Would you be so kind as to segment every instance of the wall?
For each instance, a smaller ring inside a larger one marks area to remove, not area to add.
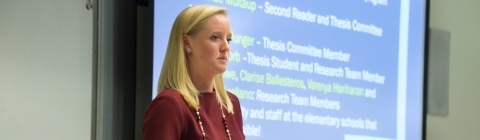
[[[92,12],[85,9],[85,0],[50,0],[46,1],[18,0],[0,0],[0,140],[21,140],[32,139],[41,140],[45,139],[66,140],[85,140],[90,139],[91,127],[92,82]]]
[[[449,92],[449,112],[448,116],[443,116],[427,115],[427,140],[480,140],[480,53],[480,1],[476,0],[431,0],[430,5],[430,27],[441,30],[450,31],[451,35],[450,53]]]
[[[92,40],[92,12],[85,9],[85,1],[79,0],[60,0],[38,1],[16,0],[0,0],[0,139],[4,140],[41,139],[57,139],[84,140],[90,138],[91,121]],[[451,32],[449,106],[449,115],[444,117],[431,115],[427,115],[427,140],[450,140],[463,139],[467,140],[480,139],[480,78],[480,10],[480,1],[476,0],[431,0],[430,17],[430,27]]]

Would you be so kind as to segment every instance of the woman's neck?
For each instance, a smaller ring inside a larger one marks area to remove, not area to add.
[[[203,92],[213,92],[213,86],[214,76],[204,75],[206,74],[196,71],[194,71],[190,70],[189,75],[190,73],[190,78],[193,84],[198,91]]]

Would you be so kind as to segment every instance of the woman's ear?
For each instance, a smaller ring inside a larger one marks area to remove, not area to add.
[[[184,46],[183,46],[185,51],[188,53],[191,53],[191,48],[190,47],[189,40],[187,39],[189,39],[187,34],[183,34],[183,42]]]

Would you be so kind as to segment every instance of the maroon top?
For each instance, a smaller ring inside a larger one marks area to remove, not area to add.
[[[175,89],[167,89],[158,94],[154,100],[150,104],[147,110],[143,123],[143,140],[203,140],[203,136],[198,122],[198,118],[195,110],[188,107],[188,106],[180,94]],[[200,99],[200,110],[199,110],[203,128],[206,134],[206,140],[228,140],[228,138],[223,121],[219,103],[218,102],[215,93],[211,92],[201,93]],[[242,115],[238,98],[234,94],[228,93],[233,104],[234,114],[227,113],[226,109],[223,110],[226,117],[227,125],[233,140],[244,140],[245,138],[243,131],[243,124]]]

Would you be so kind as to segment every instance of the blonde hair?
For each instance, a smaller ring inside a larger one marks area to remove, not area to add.
[[[225,8],[208,5],[200,5],[196,6],[192,6],[183,10],[177,17],[175,20],[171,31],[167,49],[160,76],[157,89],[159,95],[163,90],[171,88],[178,91],[186,102],[189,107],[195,109],[199,109],[199,96],[200,92],[194,86],[188,73],[188,68],[187,57],[185,53],[183,37],[184,34],[192,35],[198,32],[204,28],[207,20],[210,17],[217,14],[221,14],[226,15],[226,10]],[[233,113],[233,106],[230,98],[227,93],[225,88],[222,74],[219,74],[214,77],[214,86],[216,93],[217,100],[222,107],[227,109],[229,113]]]

